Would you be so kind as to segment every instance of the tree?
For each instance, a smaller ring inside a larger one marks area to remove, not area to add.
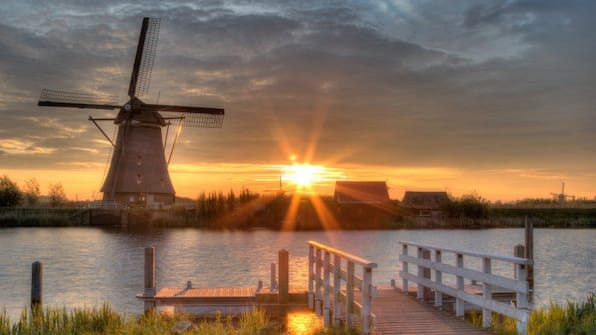
[[[20,204],[22,199],[22,194],[18,187],[16,183],[11,180],[4,174],[0,179],[0,207],[12,207],[16,206]]]
[[[32,206],[38,203],[40,194],[40,187],[39,182],[34,178],[32,178],[25,181],[24,189],[23,193],[24,199],[27,205]]]
[[[51,208],[52,207],[59,207],[64,205],[67,199],[66,198],[65,192],[62,184],[58,182],[59,183],[51,184],[49,186],[49,190],[48,194],[50,201]]]

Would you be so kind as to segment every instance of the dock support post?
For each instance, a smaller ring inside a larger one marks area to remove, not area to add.
[[[492,323],[492,311],[486,308],[482,308],[482,324],[483,328],[490,328]],[[483,285],[483,297],[485,301],[492,300],[492,286],[485,282]],[[493,272],[492,271],[491,258],[485,257],[487,258],[483,258],[483,272],[489,275]]]
[[[435,290],[435,302],[434,306],[438,307],[442,306],[442,294],[439,290]],[[442,285],[442,273],[439,269],[435,269],[435,280],[438,285]],[[441,251],[439,250],[435,250],[435,262],[437,263],[441,263]]]
[[[406,275],[402,276],[402,289],[404,294],[408,294],[408,281],[405,276]],[[404,261],[402,261],[402,272],[403,274],[407,274],[409,269],[408,268],[408,262]],[[407,244],[403,244],[402,249],[402,253],[403,257],[408,255],[408,248]]]
[[[431,288],[429,287],[424,287],[423,292],[423,299],[427,301],[429,301],[432,299],[432,295]],[[424,266],[423,271],[423,278],[430,280],[431,278],[431,269]],[[422,252],[422,258],[430,261],[431,259],[431,251],[428,249],[423,249]]]
[[[144,259],[145,263],[144,282],[144,297],[154,297],[156,293],[156,286],[155,257],[155,247],[149,247],[145,248]],[[151,299],[147,299],[144,303],[144,311],[149,312],[155,309],[156,305],[155,300]]]
[[[534,252],[533,223],[528,220],[526,215],[524,219],[525,233],[524,235],[525,239],[525,253],[524,257],[533,261],[534,257]],[[527,277],[530,291],[533,292],[534,284],[534,265],[527,265]]]
[[[516,294],[516,308],[519,310],[523,310],[526,314],[523,320],[517,320],[517,330],[518,334],[524,335],[527,333],[528,311],[528,294],[517,291]],[[527,265],[521,264],[515,264],[515,279],[519,281],[527,281]],[[516,257],[525,257],[525,249],[523,245],[516,245],[514,249],[514,253]]]
[[[318,315],[322,315],[322,277],[321,279],[322,271],[322,259],[321,254],[322,252],[320,248],[316,248],[315,255],[315,302],[314,300],[315,308],[315,313]]]
[[[33,311],[37,307],[42,307],[42,291],[43,269],[43,264],[37,261],[32,264],[32,270],[31,293],[31,307]]]
[[[346,324],[346,328],[349,328],[353,326],[353,315],[354,307],[353,309],[354,301],[354,284],[355,268],[355,264],[352,260],[348,260],[347,265],[346,293],[345,316]]]
[[[456,298],[456,316],[461,317],[463,317],[465,312],[464,302],[465,301],[459,298]],[[461,276],[456,276],[456,280],[457,290],[459,292],[463,292],[464,290],[464,278]],[[458,269],[463,269],[464,265],[463,254],[456,254],[456,265]]]
[[[279,304],[287,304],[289,295],[289,253],[286,249],[282,249],[278,252],[279,274]]]
[[[311,245],[309,245],[308,264],[308,305],[309,309],[314,309],[314,287],[313,283],[314,277],[313,271],[314,255],[314,247]]]
[[[330,274],[331,270],[330,268],[331,256],[330,252],[326,250],[324,253],[324,273],[323,271],[324,276],[323,297],[323,323],[326,328],[330,325],[331,314],[330,316]]]
[[[334,303],[333,316],[333,322],[337,325],[341,320],[341,300],[340,296],[341,290],[341,265],[342,259],[340,255],[334,254],[334,261],[333,284],[333,299]]]

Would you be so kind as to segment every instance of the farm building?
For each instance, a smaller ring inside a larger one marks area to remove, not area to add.
[[[413,191],[406,191],[403,198],[401,206],[413,215],[417,216],[434,217],[443,215],[443,205],[451,201],[450,200],[446,192],[435,192]]]

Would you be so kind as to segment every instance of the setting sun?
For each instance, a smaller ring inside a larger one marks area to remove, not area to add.
[[[294,164],[286,167],[285,171],[286,179],[291,182],[300,187],[310,187],[315,183],[321,180],[322,176],[321,175],[325,167],[315,165],[294,163]]]

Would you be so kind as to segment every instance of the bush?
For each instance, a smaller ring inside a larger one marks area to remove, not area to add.
[[[9,179],[5,174],[4,176],[0,177],[0,207],[12,207],[17,206],[21,203],[22,199],[22,194],[18,187],[16,183]]]

